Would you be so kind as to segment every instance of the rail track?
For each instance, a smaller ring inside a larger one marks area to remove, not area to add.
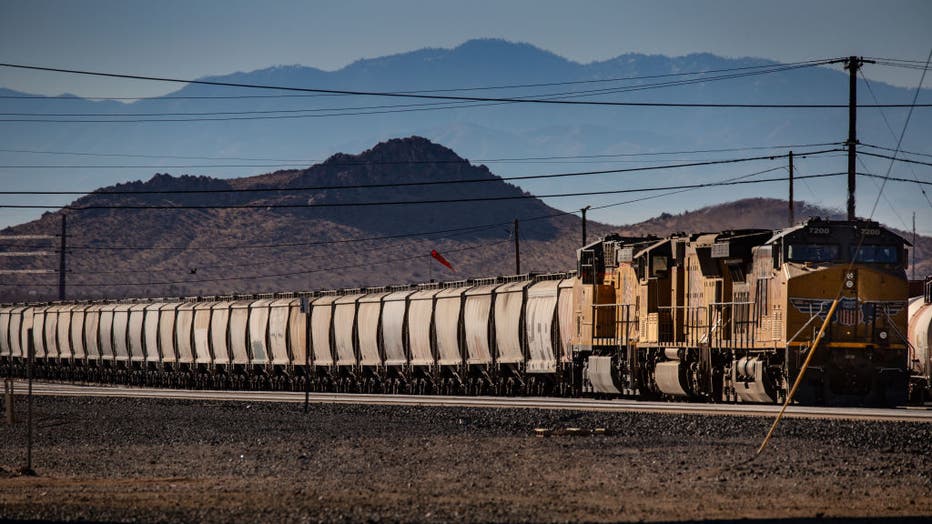
[[[616,399],[607,400],[586,398],[508,397],[477,397],[363,394],[310,393],[310,403],[368,404],[373,405],[458,407],[477,408],[509,408],[652,413],[682,413],[712,415],[731,415],[773,417],[779,410],[779,406],[751,404],[693,404],[673,402],[657,402]],[[298,392],[188,390],[69,384],[46,382],[33,382],[33,394],[45,396],[142,398],[210,401],[273,402],[300,403],[305,401],[305,393]],[[790,406],[784,416],[799,418],[823,418],[895,421],[932,422],[932,405],[893,408],[829,407],[811,406]],[[16,395],[25,395],[27,390],[25,381],[15,381]]]

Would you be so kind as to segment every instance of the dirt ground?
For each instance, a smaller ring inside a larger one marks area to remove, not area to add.
[[[785,419],[765,455],[749,462],[772,420],[752,417],[452,408],[313,405],[308,415],[296,404],[37,397],[35,404],[37,423],[33,463],[38,477],[16,475],[25,458],[26,425],[0,426],[0,520],[179,522],[486,521],[507,522],[740,520],[924,521],[932,518],[932,424]],[[609,434],[535,436],[537,428],[605,428]]]

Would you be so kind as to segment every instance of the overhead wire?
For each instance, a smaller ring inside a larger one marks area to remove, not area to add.
[[[569,172],[534,175],[521,175],[506,177],[491,176],[487,178],[477,178],[446,180],[430,180],[410,182],[402,182],[316,186],[303,186],[280,188],[259,187],[255,188],[223,188],[172,190],[105,190],[83,191],[0,191],[0,195],[91,195],[95,196],[112,195],[122,196],[156,194],[225,194],[311,191],[411,187],[457,184],[486,183],[505,181],[547,179],[627,173],[729,164],[784,158],[786,154],[772,155],[701,161],[685,163],[602,170]],[[814,156],[842,150],[838,149],[801,152],[797,157]],[[465,160],[460,163],[469,165]]]
[[[681,189],[656,195],[654,195],[618,202],[590,207],[589,212],[614,207],[621,205],[639,202],[687,192],[694,190],[690,188],[691,189]],[[736,177],[726,179],[721,182],[729,182],[741,180],[762,174],[785,169],[786,169],[784,165],[775,167]]]
[[[475,91],[543,87],[614,82],[701,75],[712,73],[728,72],[779,67],[810,65],[820,65],[840,60],[836,59],[817,59],[786,63],[777,63],[696,71],[657,74],[570,81],[556,81],[536,83],[510,84],[491,86],[480,86],[396,91],[405,94]],[[279,94],[275,95],[172,95],[149,97],[116,97],[98,96],[66,97],[49,97],[38,95],[0,95],[0,99],[40,99],[69,101],[78,100],[140,100],[151,101],[187,99],[245,99],[268,98],[318,98],[322,96],[348,96],[341,94],[335,94],[323,95],[319,94],[303,95],[290,94],[286,95]]]
[[[893,161],[919,165],[932,166],[932,162],[927,162],[887,155],[876,153],[864,152],[860,153],[869,156],[879,158],[888,159]]]
[[[395,201],[332,202],[309,204],[270,204],[212,205],[100,205],[75,206],[0,204],[0,208],[19,209],[63,209],[71,211],[98,210],[196,210],[219,209],[302,209],[356,207],[374,207],[408,205],[459,204],[473,202],[490,202],[550,198],[558,198],[620,194],[650,191],[693,188],[714,187],[784,181],[785,177],[747,181],[705,183],[643,188],[636,188],[615,190],[556,193],[537,195],[526,194],[489,197],[454,198],[444,199]],[[808,178],[821,178],[839,175],[841,173],[828,173],[816,175],[809,175]]]
[[[885,174],[884,180],[879,191],[878,196],[875,200],[871,211],[870,218],[873,218],[875,212],[881,195],[883,192],[895,162],[897,154],[909,125],[913,112],[913,107],[909,108],[903,127],[896,144],[894,153],[889,165]],[[926,74],[927,69],[923,69],[919,82],[915,90],[912,102],[912,106],[916,105]],[[932,50],[931,48],[926,61],[926,68],[932,61]],[[918,179],[916,182],[919,183]]]
[[[859,156],[855,158],[864,170],[866,177],[872,182],[879,191],[880,187],[876,175],[873,174],[863,160]],[[906,230],[910,228],[886,194],[883,194],[883,198],[890,208],[890,209]],[[924,191],[921,185],[920,188]]]
[[[847,108],[848,104],[760,104],[738,103],[681,103],[604,101],[514,97],[484,97],[453,95],[421,94],[380,91],[350,90],[267,85],[245,83],[182,79],[141,75],[135,75],[27,65],[6,63],[0,63],[1,67],[113,78],[230,87],[249,89],[278,90],[294,92],[328,93],[380,97],[407,98],[452,101],[571,105],[633,107],[710,108],[769,108],[792,109],[836,109]],[[908,107],[902,104],[886,104],[881,106],[863,105],[859,107]],[[249,119],[264,118],[287,118],[299,115],[284,115],[276,117],[244,117]],[[134,123],[145,121],[137,119],[119,121]],[[917,104],[913,107],[932,107],[932,104]],[[83,120],[78,123],[95,123],[90,120]],[[22,121],[8,119],[4,122]],[[173,119],[162,119],[164,123]],[[566,96],[578,96],[576,93]],[[105,121],[111,124],[115,121]]]
[[[81,118],[102,117],[111,118],[134,117],[203,116],[231,116],[310,113],[331,112],[331,113],[383,109],[403,109],[433,107],[443,105],[443,109],[456,108],[471,105],[471,102],[454,105],[444,102],[432,103],[379,105],[342,107],[333,107],[239,111],[180,112],[121,112],[46,113],[0,112],[0,116],[53,117]],[[514,97],[516,99],[536,98],[553,100],[630,92],[711,82],[780,72],[823,64],[823,62],[792,66],[782,66],[756,71],[651,84],[616,87],[591,90],[562,92]],[[412,93],[398,91],[394,93]]]
[[[606,208],[618,205],[667,196],[693,190],[691,189],[685,189],[676,191],[672,193],[668,193],[601,206],[592,207],[593,210]],[[569,215],[577,213],[577,211],[570,212],[559,212],[533,217],[523,217],[517,220],[524,223],[532,221]],[[69,274],[77,274],[81,275],[94,274],[132,274],[141,273],[142,271],[137,270],[133,271],[121,271],[69,272]],[[751,173],[733,178],[725,179],[724,181],[740,180],[781,169],[786,169],[782,166],[777,167]],[[503,223],[491,224],[481,226],[489,229],[512,224],[509,222],[501,222]],[[231,266],[205,266],[201,264],[194,264],[198,270],[203,269],[208,269],[229,267]],[[189,267],[176,269],[154,270],[156,272],[163,272],[172,271],[176,272],[189,271]],[[267,263],[259,264],[243,264],[233,265],[233,267],[253,267],[259,265],[266,265]],[[328,257],[333,255],[327,254],[319,257]],[[145,272],[154,272],[150,268]],[[102,288],[108,284],[100,284]],[[319,258],[317,257],[301,257],[304,258]]]
[[[932,154],[905,150],[901,149],[899,153],[917,156],[929,157],[932,158]],[[861,143],[858,145],[881,150],[892,151],[896,151],[892,148],[886,147],[872,144],[868,143]],[[897,134],[893,133],[895,139]]]
[[[115,251],[202,251],[266,249],[286,247],[307,247],[395,239],[462,232],[477,232],[499,227],[510,225],[511,221],[463,227],[360,238],[325,240],[306,242],[269,243],[259,243],[235,245],[186,246],[127,246],[83,245],[69,244],[68,250]],[[688,189],[688,190],[742,183],[760,183],[786,180],[787,178],[768,179],[747,181],[741,179],[775,170],[770,169],[723,181],[685,186],[676,186],[677,190]],[[579,213],[579,211],[561,211],[559,212],[521,218],[522,222],[541,220]],[[798,180],[839,176],[845,174],[844,172],[802,175]],[[638,192],[661,191],[669,188],[638,188],[623,192]],[[16,247],[28,247],[20,244]]]
[[[424,164],[437,163],[452,163],[469,162],[473,163],[518,162],[533,160],[594,159],[605,159],[650,156],[676,155],[782,149],[809,147],[821,147],[841,145],[840,141],[803,144],[797,144],[766,146],[755,146],[665,151],[576,155],[560,155],[517,157],[507,157],[467,159],[452,161],[415,160],[397,161],[362,160],[354,162],[328,162],[327,165],[347,166],[364,165]],[[316,164],[328,161],[330,159],[290,159],[268,158],[200,156],[155,155],[120,153],[105,153],[19,149],[0,149],[1,153],[15,153],[101,157],[112,157],[197,160],[243,161],[268,162],[288,162],[310,164]]]

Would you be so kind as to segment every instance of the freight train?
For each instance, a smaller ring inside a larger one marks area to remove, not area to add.
[[[23,376],[28,346],[32,343],[36,376],[65,380],[199,388],[310,389],[316,391],[458,394],[587,395],[770,403],[783,401],[823,322],[828,328],[805,374],[797,398],[800,402],[896,405],[929,389],[929,343],[919,348],[907,338],[906,241],[875,222],[814,220],[786,229],[632,237],[610,235],[577,250],[577,271],[377,288],[275,294],[5,305],[0,310],[0,373]],[[840,301],[832,318],[825,320],[836,296]]]

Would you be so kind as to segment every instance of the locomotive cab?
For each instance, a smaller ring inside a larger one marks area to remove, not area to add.
[[[906,250],[908,242],[873,221],[829,221],[814,219],[803,225],[783,231],[770,241],[774,257],[774,292],[785,305],[786,325],[781,331],[785,339],[785,375],[789,384],[794,381],[836,295],[840,301],[802,382],[796,398],[802,403],[854,404],[899,404],[905,402],[908,382],[907,353],[907,310]]]

